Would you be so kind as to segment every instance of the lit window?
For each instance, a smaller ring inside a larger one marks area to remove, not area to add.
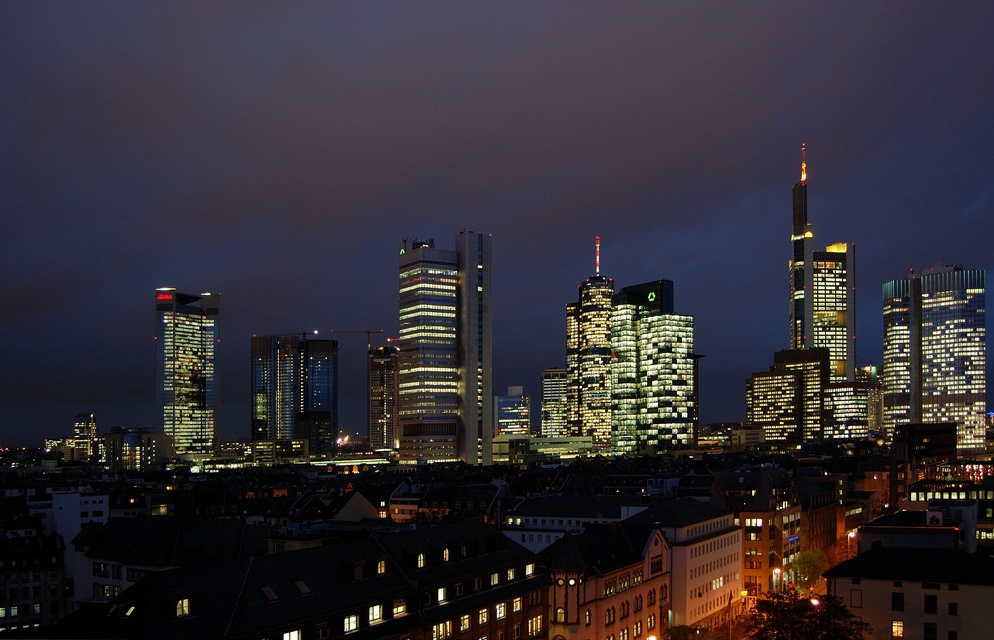
[[[501,619],[505,618],[506,614],[506,603],[498,603],[495,607],[496,619]]]
[[[404,599],[396,599],[393,604],[393,614],[395,617],[406,613],[406,603]]]
[[[470,616],[467,614],[463,614],[460,619],[460,629],[459,627],[460,632],[464,632],[470,629]]]
[[[185,598],[178,601],[176,605],[176,617],[182,617],[190,615],[190,606],[189,599]],[[13,611],[14,608],[12,606],[12,615],[17,615]]]
[[[417,567],[419,568],[423,568],[425,564],[425,557],[423,553],[419,553],[417,557]]]
[[[345,633],[356,631],[358,628],[358,615],[347,616],[344,620],[343,627]]]
[[[536,566],[532,563],[526,565],[525,570],[525,574],[526,576],[530,576],[534,574],[535,567]]]
[[[899,620],[893,620],[891,626],[891,638],[904,638],[904,625],[903,621]]]
[[[514,598],[512,605],[512,611],[517,612],[521,610],[522,606],[522,599],[519,597]]]
[[[283,640],[301,640],[301,630],[293,630],[283,634],[282,637]]]
[[[497,573],[492,573],[490,582],[492,587],[499,583],[499,574]]]
[[[383,610],[382,605],[377,604],[369,607],[369,620],[371,624],[376,623],[382,620]]]
[[[488,622],[488,609],[481,609],[478,613],[478,624],[483,625]]]
[[[451,621],[446,621],[432,626],[432,640],[442,640],[451,636],[452,634],[452,625]]]
[[[386,560],[382,559],[378,561],[377,566],[377,574],[384,574],[386,569]]]
[[[437,602],[441,603],[445,602],[446,598],[446,589],[443,587],[437,589]]]
[[[443,561],[448,562],[450,559],[450,552],[448,548],[443,549]]]
[[[542,633],[542,616],[536,616],[528,620],[528,636],[536,636]]]
[[[510,581],[514,580],[515,574],[515,570],[512,568],[507,570],[507,579]]]

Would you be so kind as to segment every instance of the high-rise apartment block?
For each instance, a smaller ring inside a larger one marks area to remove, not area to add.
[[[911,274],[907,277],[886,283],[883,288],[884,340],[883,374],[884,398],[884,429],[891,434],[897,425],[905,423],[957,423],[958,427],[958,446],[962,453],[978,452],[984,448],[986,397],[985,274],[984,270],[966,270],[959,266]]]
[[[541,383],[541,433],[543,437],[564,437],[568,435],[566,402],[567,390],[567,370],[563,368],[550,368],[543,371]]]
[[[464,231],[457,234],[455,251],[437,249],[432,241],[403,241],[400,248],[399,265],[399,384],[400,460],[407,463],[461,460],[471,464],[490,464],[492,448],[492,340],[491,281],[492,244],[490,235]]]
[[[398,439],[399,434],[398,423],[399,367],[399,348],[392,345],[370,347],[368,354],[369,389],[368,402],[369,440],[371,449],[399,449]]]
[[[673,302],[673,282],[668,280],[658,280],[624,288],[613,296],[610,317],[612,358],[610,371],[612,448],[618,453],[649,452],[686,448],[694,445],[694,407],[696,402],[693,317],[675,314]]]
[[[308,440],[311,454],[324,454],[330,452],[338,433],[338,345],[336,340],[314,338],[305,334],[276,336],[252,336],[251,342],[251,419],[253,440]]]
[[[218,392],[216,361],[218,330],[219,296],[212,293],[194,295],[179,293],[173,288],[156,289],[156,394],[158,427],[165,433],[174,437],[176,456],[187,457],[208,457],[213,453],[215,438],[215,414]]]
[[[607,448],[611,442],[611,328],[610,321],[612,297],[614,293],[613,279],[600,275],[600,237],[596,241],[596,255],[595,274],[579,284],[579,302],[567,304],[566,311],[567,355],[567,417],[569,436],[592,436],[595,447]]]
[[[792,187],[793,215],[792,241],[793,255],[789,264],[790,276],[790,349],[828,348],[830,356],[830,378],[832,382],[853,382],[855,374],[855,244],[837,243],[830,245],[823,251],[813,251],[814,234],[808,219],[805,149],[802,145],[801,180]]]
[[[524,394],[523,386],[513,386],[508,388],[506,395],[496,396],[494,406],[495,414],[494,425],[496,434],[508,434],[527,435],[531,434],[531,423],[530,398]]]

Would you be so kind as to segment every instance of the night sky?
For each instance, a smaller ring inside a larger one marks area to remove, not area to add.
[[[602,271],[620,287],[661,278],[674,280],[677,312],[696,316],[696,350],[702,354],[701,420],[743,420],[745,378],[772,365],[772,352],[787,347],[791,185],[799,179],[800,144],[808,144],[809,215],[817,249],[838,241],[857,243],[857,362],[881,362],[881,284],[915,269],[951,263],[992,270],[994,256],[994,5],[986,2],[799,3],[611,2],[332,3],[0,2],[0,295],[0,445],[42,445],[43,438],[69,435],[75,414],[94,410],[100,428],[154,426],[154,288],[221,294],[220,436],[227,441],[248,435],[249,336],[333,328],[397,330],[397,247],[402,238],[432,239],[450,249],[460,228],[494,234],[494,393],[520,383],[532,397],[536,423],[541,371],[565,363],[565,304],[577,298],[577,285],[594,271],[594,236],[602,236]],[[364,335],[340,336],[342,429],[365,432]]]

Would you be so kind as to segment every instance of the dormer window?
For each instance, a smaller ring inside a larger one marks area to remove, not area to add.
[[[377,563],[377,574],[380,575],[385,573],[386,569],[386,559],[380,559]]]
[[[447,563],[450,559],[450,551],[447,547],[443,549],[443,561]]]
[[[178,618],[185,617],[190,615],[190,604],[188,598],[184,598],[179,600],[176,604],[176,617]]]
[[[423,568],[425,565],[425,557],[424,553],[419,553],[417,557],[417,568]]]

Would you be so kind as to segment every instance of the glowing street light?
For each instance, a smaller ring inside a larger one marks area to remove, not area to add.
[[[773,569],[774,577],[774,589],[777,593],[781,593],[781,576],[782,570],[778,567]]]

